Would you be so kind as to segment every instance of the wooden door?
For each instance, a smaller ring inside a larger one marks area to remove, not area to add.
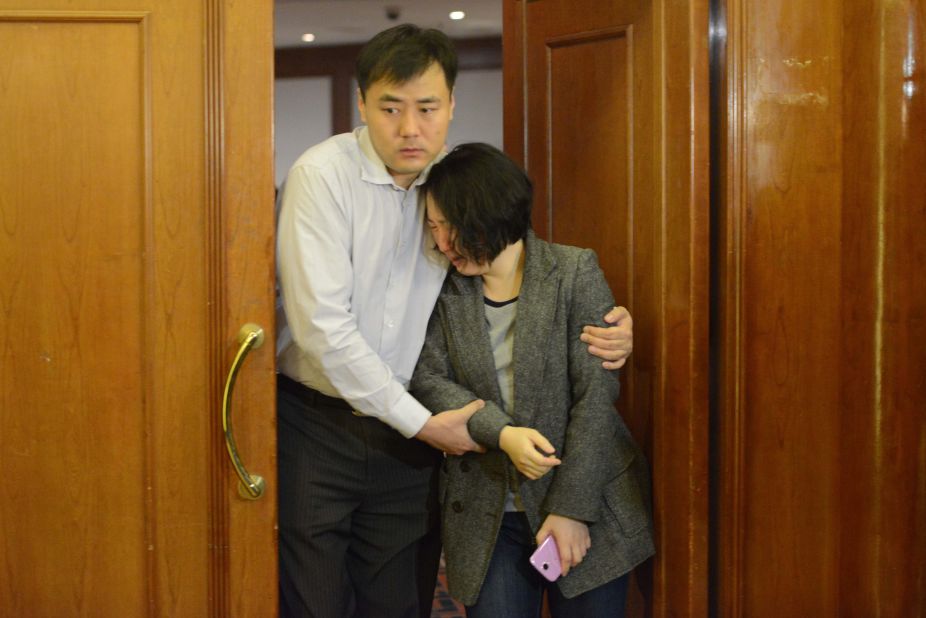
[[[718,73],[722,81],[722,155],[718,241],[719,285],[718,493],[716,610],[719,616],[926,616],[926,232],[926,51],[926,2],[813,2],[729,0],[721,3],[727,38]]]
[[[524,163],[535,183],[534,226],[538,234],[553,241],[595,248],[617,301],[629,308],[634,318],[635,350],[622,376],[620,411],[649,458],[653,479],[657,557],[639,572],[648,612],[658,615],[703,615],[707,612],[708,490],[708,93],[707,2],[672,3],[637,0],[604,3],[599,0],[506,0],[504,5],[505,143],[507,152]],[[639,614],[639,594],[634,601]]]
[[[275,484],[273,345],[252,352],[241,372],[233,399],[236,442],[247,467],[267,480],[267,493],[256,502],[238,498],[236,479],[228,463],[220,416],[222,390],[242,322],[257,322],[271,334],[273,292],[271,98],[271,2],[96,0],[1,1],[0,9],[0,305],[0,614],[7,616],[267,616],[276,613]]]

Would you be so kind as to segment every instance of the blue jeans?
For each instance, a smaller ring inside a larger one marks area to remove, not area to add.
[[[522,513],[507,512],[504,516],[485,580],[476,603],[466,608],[468,618],[537,618],[541,616],[543,592],[547,591],[551,615],[555,618],[623,618],[628,587],[629,573],[570,599],[565,598],[559,590],[558,586],[541,577],[529,563],[529,557],[536,547],[526,516]]]

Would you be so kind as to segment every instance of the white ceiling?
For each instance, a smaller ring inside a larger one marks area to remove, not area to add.
[[[421,26],[441,29],[452,38],[465,38],[502,35],[502,0],[275,0],[275,47],[322,46],[365,42],[378,32],[394,25],[409,22]],[[448,14],[458,10],[465,11],[466,17],[461,20],[451,20]],[[305,43],[300,39],[305,32],[315,34],[316,38],[313,43]],[[398,9],[399,17],[392,21],[387,17],[387,8]]]

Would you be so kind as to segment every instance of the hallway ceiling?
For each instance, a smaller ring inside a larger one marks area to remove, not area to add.
[[[325,46],[365,42],[376,33],[391,26],[407,22],[440,29],[453,38],[466,38],[490,36],[501,36],[502,23],[502,0],[275,0],[275,47]],[[465,11],[466,17],[461,20],[450,20],[450,11]],[[317,39],[311,43],[302,42],[301,38],[304,33],[313,33]],[[388,12],[399,13],[394,20],[386,16]]]

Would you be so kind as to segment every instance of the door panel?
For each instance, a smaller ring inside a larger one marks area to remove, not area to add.
[[[720,247],[720,349],[718,562],[717,605],[721,615],[915,616],[924,614],[926,554],[926,346],[924,273],[926,130],[926,100],[923,96],[925,2],[800,3],[733,0],[724,3],[728,34],[724,80],[723,178]]]
[[[504,13],[505,149],[524,164],[535,182],[534,227],[538,234],[553,241],[594,248],[618,302],[628,307],[634,318],[635,350],[622,374],[621,414],[648,455],[653,477],[658,556],[640,572],[648,611],[657,614],[702,615],[707,612],[708,336],[708,108],[707,3],[695,2],[681,6],[649,1],[601,2],[594,0],[506,0]]]
[[[629,138],[632,133],[633,97],[628,83],[634,72],[630,60],[632,49],[632,29],[623,27],[584,36],[563,36],[549,42],[550,114],[550,152],[548,233],[561,242],[585,245],[596,248],[609,267],[610,283],[615,289],[628,290],[634,274],[630,238],[633,193],[631,180],[633,147]],[[593,207],[585,216],[576,211],[589,202],[599,202],[608,207]],[[621,396],[631,408],[633,388],[629,385]],[[597,78],[590,81],[586,70]],[[628,235],[616,234],[615,230],[626,231]],[[595,139],[582,138],[593,134]],[[594,115],[583,110],[595,110]]]
[[[0,613],[12,615],[264,615],[275,610],[274,498],[242,505],[227,464],[219,411],[222,385],[240,321],[257,321],[272,333],[272,181],[270,173],[270,8],[266,2],[245,8],[177,0],[152,7],[142,3],[45,2],[39,11],[9,2],[0,3],[0,135],[0,262],[4,267],[0,286],[0,466],[6,479],[0,504],[0,582]],[[235,399],[241,448],[253,454],[254,466],[274,487],[272,345],[249,360]],[[258,32],[235,40],[258,58],[244,75],[222,73],[245,64],[224,47],[243,20]],[[245,579],[261,604],[236,600]],[[250,147],[245,157],[228,147]]]
[[[125,615],[142,613],[145,607],[146,467],[144,444],[149,420],[144,404],[143,263],[145,211],[144,114],[141,18],[129,17],[108,23],[0,21],[0,37],[4,42],[0,88],[5,110],[0,119],[4,142],[0,193],[3,197],[2,286],[2,403],[0,467],[11,482],[4,483],[2,506],[5,599],[13,600],[11,615],[27,615],[33,607],[48,607],[50,616],[95,598]],[[122,583],[122,592],[106,582]]]

